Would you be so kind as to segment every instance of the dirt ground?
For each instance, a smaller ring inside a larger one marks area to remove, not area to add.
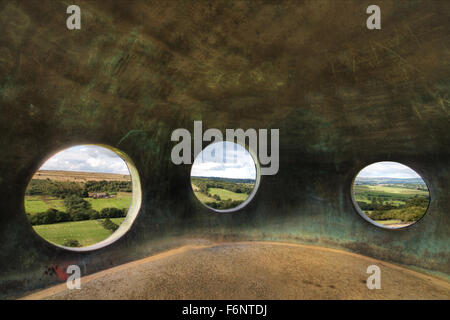
[[[197,246],[185,246],[81,278],[81,290],[67,290],[65,283],[24,297],[24,299],[210,299],[450,299],[450,283],[443,279],[437,278],[395,265],[352,253],[326,248],[286,243],[260,242],[242,242]],[[368,265],[378,265],[381,270],[381,289],[369,290],[366,285],[366,281],[369,276],[366,272]]]

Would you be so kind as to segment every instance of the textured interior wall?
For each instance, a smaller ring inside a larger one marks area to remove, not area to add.
[[[450,2],[443,1],[379,1],[382,11],[382,30],[367,31],[365,9],[374,1],[284,1],[273,4],[260,1],[219,1],[215,3],[163,1],[75,1],[82,9],[82,30],[70,32],[65,26],[67,2],[48,1],[0,1],[0,151],[0,297],[16,297],[24,292],[61,281],[53,269],[75,263],[81,265],[83,273],[90,273],[181,244],[191,239],[206,238],[214,240],[275,240],[308,243],[345,249],[381,259],[450,274],[449,229],[450,221],[449,172]],[[74,253],[53,246],[34,233],[25,216],[23,202],[26,185],[36,169],[55,152],[65,147],[82,143],[106,144],[124,151],[131,157],[140,173],[143,200],[140,213],[130,231],[112,245],[92,252]],[[258,193],[250,204],[239,212],[224,215],[212,212],[199,203],[190,190],[190,166],[176,166],[170,161],[171,131],[181,127],[193,130],[193,120],[203,120],[203,128],[280,128],[280,167],[278,175],[262,177]],[[351,180],[364,165],[383,160],[398,161],[418,171],[429,186],[432,200],[427,215],[416,224],[403,230],[380,229],[363,220],[353,208],[350,195]]]

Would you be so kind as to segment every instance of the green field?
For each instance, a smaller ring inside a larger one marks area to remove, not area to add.
[[[376,220],[377,223],[384,225],[391,225],[400,224],[403,222],[400,220]]]
[[[208,192],[213,195],[217,195],[222,199],[224,200],[229,199],[234,200],[238,200],[242,201],[248,198],[248,194],[242,193],[237,193],[227,190],[219,188],[208,188]]]
[[[121,209],[130,207],[131,201],[131,193],[125,192],[118,192],[117,195],[112,198],[98,199],[86,198],[86,200],[92,204],[92,208],[97,211],[101,211],[104,208],[112,207]]]
[[[56,244],[63,245],[66,240],[78,240],[82,246],[89,246],[105,239],[113,233],[105,229],[100,223],[101,219],[98,220],[92,220],[73,222],[67,222],[45,225],[33,226],[34,230],[41,236],[48,241]],[[119,226],[125,218],[114,218],[110,220]]]
[[[407,225],[418,221],[426,212],[429,201],[429,193],[426,188],[425,184],[392,183],[386,184],[374,184],[373,182],[369,184],[358,184],[353,186],[353,190],[354,196],[361,210],[370,218],[380,224],[393,227],[401,225]]]
[[[234,208],[240,205],[244,201],[246,200],[251,193],[254,187],[254,180],[250,179],[227,178],[219,177],[191,177],[191,182],[194,193],[199,200],[210,208],[218,210],[224,210]]]
[[[63,200],[52,196],[30,196],[26,195],[25,198],[25,212],[32,214],[45,211],[51,208],[57,209],[61,211],[65,211],[65,208]]]
[[[371,202],[370,198],[377,197],[383,198],[383,202],[392,202],[398,205],[403,204],[408,200],[413,197],[417,195],[418,196],[428,197],[429,194],[428,191],[418,190],[396,186],[395,187],[391,185],[387,186],[383,185],[356,185],[353,190],[357,201],[366,202]]]
[[[25,196],[25,211],[30,214],[38,213],[39,212],[43,212],[51,208],[53,208],[61,211],[65,211],[64,200],[56,198],[51,196],[38,195],[36,196]],[[91,203],[93,210],[100,211],[104,208],[112,207],[121,209],[130,207],[131,202],[131,193],[127,192],[118,192],[114,197],[101,199],[85,198],[85,200]]]
[[[204,203],[208,202],[212,202],[217,201],[213,198],[209,197],[203,193],[196,191],[194,191],[194,193],[199,200]]]
[[[131,204],[132,194],[132,184],[129,175],[101,173],[62,171],[38,171],[28,185],[25,194],[24,205],[28,220],[38,234],[48,241],[60,245],[72,247],[82,247],[92,245],[109,237],[120,225],[124,219]]]

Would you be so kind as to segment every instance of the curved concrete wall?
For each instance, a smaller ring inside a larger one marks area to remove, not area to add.
[[[273,5],[255,1],[248,3],[221,1],[212,4],[173,2],[79,2],[82,12],[82,30],[70,31],[65,28],[65,2],[47,0],[38,2],[0,1],[0,125],[0,204],[0,297],[7,298],[60,281],[56,271],[74,263],[81,265],[83,273],[91,273],[197,239],[226,240],[271,240],[310,243],[349,250],[373,257],[450,275],[449,246],[449,148],[450,4],[443,1],[382,1],[382,30],[370,31],[365,28],[365,9],[372,1],[356,1],[344,6],[340,1],[287,1]],[[24,213],[24,190],[35,170],[53,153],[65,147],[83,143],[106,144],[126,152],[134,162],[140,174],[143,200],[140,212],[131,230],[116,242],[104,248],[86,253],[70,252],[47,243],[34,232]],[[207,209],[197,201],[190,189],[190,165],[175,166],[170,160],[170,133],[177,128],[193,129],[193,120],[203,120],[203,128],[280,128],[280,169],[276,176],[262,176],[258,193],[248,206],[233,214],[218,214]],[[386,230],[375,227],[360,217],[353,207],[350,195],[351,180],[366,164],[384,160],[401,162],[419,172],[428,184],[432,199],[427,215],[416,224],[403,230]]]

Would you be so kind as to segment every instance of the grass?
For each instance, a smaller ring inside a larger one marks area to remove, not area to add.
[[[407,188],[399,186],[397,187],[389,185],[390,186],[379,185],[375,185],[373,186],[371,185],[366,187],[372,192],[378,192],[393,193],[397,194],[418,195],[428,196],[428,192],[426,191]]]
[[[247,199],[248,195],[249,194],[241,193],[237,193],[227,190],[219,188],[209,188],[208,191],[210,194],[215,195],[217,194],[221,199],[221,200],[225,200],[229,199],[234,200],[243,200]]]
[[[376,220],[374,221],[382,225],[389,225],[396,224],[400,224],[405,223],[400,220],[396,220],[392,219],[393,220]]]
[[[100,211],[105,208],[110,208],[112,207],[121,209],[130,207],[131,201],[131,193],[127,192],[118,192],[117,195],[112,198],[99,199],[87,198],[85,199],[90,203],[91,203],[93,209],[97,211]]]
[[[120,226],[120,225],[124,220],[126,218],[111,218],[110,220],[114,223]]]
[[[48,196],[25,196],[25,212],[32,214],[40,212],[44,212],[51,208],[57,209],[61,211],[65,211],[65,208],[63,200],[54,197]]]
[[[383,197],[383,203],[390,202],[395,205],[404,205],[406,201],[417,195],[418,196],[429,197],[429,192],[427,191],[419,190],[397,186],[387,185],[389,186],[381,185],[355,185],[353,190],[355,195],[355,200],[362,202],[370,203],[369,197]]]
[[[64,245],[67,240],[77,240],[83,247],[95,244],[109,237],[113,232],[104,228],[101,223],[102,219],[98,220],[91,220],[40,225],[33,226],[33,229],[41,236],[48,241],[60,245]],[[43,170],[36,173],[33,179],[50,180],[58,182],[67,181],[71,181],[83,185],[87,181],[130,181],[130,175],[109,174],[99,173]],[[52,208],[61,211],[66,211],[63,199],[48,195],[35,195],[33,196],[25,196],[25,210],[27,214],[33,214],[46,211]],[[121,209],[130,207],[132,192],[118,192],[114,197],[101,199],[85,198],[91,205],[93,209],[100,212],[103,208],[116,208]],[[113,218],[110,220],[119,226],[125,218]]]
[[[406,203],[406,199],[404,200],[391,200],[385,201],[383,202],[388,202],[393,203],[391,204],[398,206],[407,204]],[[364,197],[365,198],[359,197],[357,195],[356,200],[360,202],[371,203],[371,200],[368,199]]]
[[[381,185],[355,185],[353,189],[356,201],[368,204],[360,207],[367,209],[379,208],[373,211],[367,210],[362,210],[368,217],[383,225],[390,225],[394,227],[399,224],[410,224],[420,219],[426,213],[427,207],[423,205],[427,203],[426,199],[430,196],[428,190],[418,189],[409,185],[399,184]],[[383,205],[390,204],[395,207],[386,207],[384,210],[380,205],[381,201]],[[410,202],[408,202],[416,197],[420,204]],[[377,205],[372,204],[372,199],[376,199]]]
[[[102,219],[97,220],[92,220],[72,222],[68,222],[45,225],[33,226],[35,231],[46,240],[56,244],[63,245],[65,241],[70,239],[77,240],[83,246],[88,246],[101,241],[109,237],[113,233],[101,226],[100,222]],[[119,225],[120,225],[125,218],[114,218],[110,220]]]
[[[52,208],[62,211],[65,211],[64,200],[49,196],[38,196],[25,196],[25,211],[30,214],[32,214],[40,212],[44,212],[49,209]],[[131,201],[131,193],[127,192],[118,192],[117,195],[112,198],[99,199],[87,198],[84,199],[91,203],[93,210],[100,211],[104,208],[113,207],[121,209],[130,207]]]
[[[194,191],[194,193],[199,200],[203,203],[212,202],[216,202],[217,200],[213,198],[209,197],[206,195],[200,192],[196,191]]]

